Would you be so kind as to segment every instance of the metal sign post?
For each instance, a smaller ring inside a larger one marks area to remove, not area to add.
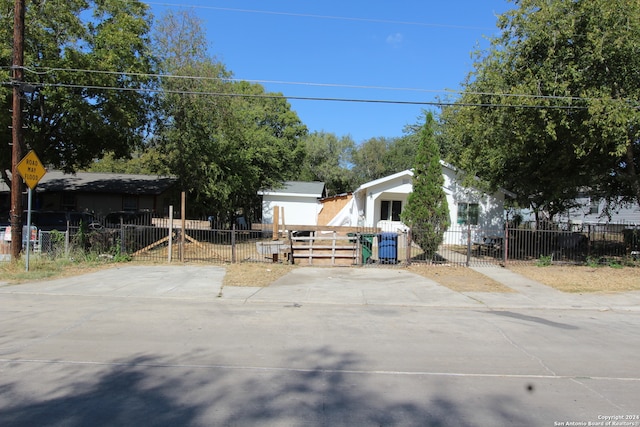
[[[28,201],[27,216],[26,231],[27,229],[26,236],[26,257],[25,266],[27,273],[29,270],[30,249],[31,245],[31,221],[32,199],[32,190],[30,186],[28,189]],[[24,237],[24,232],[23,235]]]
[[[42,177],[46,174],[46,170],[33,150],[30,150],[17,165],[17,170],[29,188],[28,189],[27,229],[26,244],[26,271],[29,271],[29,261],[31,242],[31,221],[32,199],[32,191],[36,186]]]

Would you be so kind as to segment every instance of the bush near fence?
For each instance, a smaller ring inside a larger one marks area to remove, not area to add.
[[[530,224],[504,229],[484,229],[476,227],[454,227],[447,231],[436,255],[430,259],[426,259],[420,254],[411,258],[410,262],[442,263],[472,265],[539,262],[543,259],[545,263],[589,264],[604,264],[637,265],[640,260],[640,227],[627,224],[547,224],[543,227],[535,228]]]
[[[549,229],[536,229],[529,227],[509,229],[509,239],[512,244],[512,249],[508,254],[508,259],[513,261],[538,259],[542,257],[550,257],[552,262],[582,263],[609,263],[613,261],[628,262],[637,261],[640,230],[637,226],[626,224],[559,224]]]

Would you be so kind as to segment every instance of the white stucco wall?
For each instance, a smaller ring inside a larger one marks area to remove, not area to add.
[[[493,194],[486,194],[478,190],[465,187],[459,184],[456,172],[443,164],[442,169],[444,181],[443,189],[447,198],[451,226],[449,230],[454,231],[468,230],[466,225],[459,225],[457,221],[458,207],[459,203],[477,203],[480,208],[478,225],[472,227],[475,241],[481,239],[481,234],[494,234],[500,231],[504,225],[504,194],[500,192]],[[380,222],[380,209],[382,200],[394,200],[401,201],[403,210],[412,191],[412,175],[406,172],[401,173],[365,184],[355,192],[354,197],[358,209],[354,210],[363,215],[360,219],[360,224],[369,227],[377,227],[384,226],[385,231],[395,231],[404,225],[390,221]],[[355,224],[359,221],[356,217],[350,221]]]
[[[444,169],[445,183],[445,191],[447,194],[447,201],[449,205],[450,219],[450,225],[447,238],[449,244],[466,244],[467,238],[467,231],[471,231],[471,240],[474,242],[481,242],[483,237],[488,236],[501,236],[504,232],[505,217],[504,206],[504,193],[498,192],[492,194],[488,194],[472,188],[465,187],[459,184],[455,172],[448,169]],[[479,206],[478,225],[458,224],[459,203],[477,203]]]
[[[443,167],[443,175],[445,179],[445,183],[444,188],[447,195],[447,201],[449,205],[450,217],[452,229],[461,227],[457,223],[458,203],[476,203],[480,206],[480,211],[477,228],[488,229],[502,229],[504,226],[504,194],[500,192],[489,194],[485,193],[473,188],[465,187],[459,184],[455,172]]]
[[[375,227],[381,219],[380,213],[382,201],[401,201],[403,208],[406,204],[409,195],[412,191],[412,181],[410,177],[400,177],[365,190],[363,194],[359,194],[365,215],[364,225],[368,227]]]
[[[267,224],[272,224],[274,208],[276,206],[284,208],[284,220],[285,226],[290,225],[317,225],[317,218],[322,206],[316,198],[280,195],[278,196],[264,195],[262,207],[263,217],[262,223]],[[279,222],[282,223],[282,217]]]

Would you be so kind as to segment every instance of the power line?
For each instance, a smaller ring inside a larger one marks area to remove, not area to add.
[[[143,88],[130,88],[102,86],[46,83],[41,83],[40,86],[45,87],[92,90],[105,90],[171,94],[247,98],[278,99],[284,98],[288,100],[313,101],[336,102],[383,104],[406,105],[437,106],[484,107],[489,108],[515,108],[538,109],[583,110],[589,108],[585,106],[561,105],[542,105],[520,104],[445,102],[446,101],[410,101],[377,99],[355,98],[314,97],[304,96],[292,96],[273,94],[251,94],[228,92],[193,91],[179,90]],[[10,82],[1,82],[2,85],[10,85]]]
[[[319,19],[348,21],[400,25],[429,27],[440,28],[460,29],[465,30],[483,30],[492,31],[496,28],[491,28],[468,26],[419,22],[411,21],[405,21],[371,18],[351,17],[327,15],[308,14],[304,13],[282,12],[263,10],[230,8],[211,6],[195,5],[155,2],[141,2],[149,5],[198,9],[213,10],[229,12],[248,13],[256,14],[273,15]]]
[[[444,93],[460,95],[465,94],[483,96],[495,96],[534,99],[563,100],[568,102],[593,100],[593,98],[578,97],[567,95],[548,95],[518,94],[498,92],[477,92],[460,90],[444,89],[439,90],[415,88],[363,85],[356,85],[329,83],[286,81],[274,80],[246,79],[241,79],[221,77],[209,77],[181,75],[143,73],[123,72],[117,71],[63,68],[41,68],[35,69],[27,67],[23,67],[25,71],[39,75],[45,75],[53,73],[57,71],[66,72],[91,73],[98,74],[117,75],[166,79],[176,79],[202,81],[237,82],[246,82],[262,84],[275,84],[301,86],[341,88],[352,89],[399,91],[427,93]],[[117,87],[112,87],[108,89],[120,89]]]
[[[376,90],[399,91],[415,92],[436,93],[457,92],[452,90],[437,90],[417,88],[397,87],[366,85],[358,85],[334,83],[308,82],[274,80],[252,79],[245,79],[221,77],[208,77],[184,75],[161,74],[145,73],[137,73],[99,70],[79,69],[51,68],[42,68],[43,72],[28,67],[24,67],[25,71],[40,75],[46,75],[57,71],[90,73],[114,75],[120,75],[166,79],[178,79],[204,81],[239,82],[245,82],[263,84],[274,84],[300,86],[325,87]]]

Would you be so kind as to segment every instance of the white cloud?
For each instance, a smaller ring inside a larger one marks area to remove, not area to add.
[[[396,33],[388,36],[386,39],[387,44],[391,45],[394,47],[398,47],[403,41],[403,35],[400,33]]]

